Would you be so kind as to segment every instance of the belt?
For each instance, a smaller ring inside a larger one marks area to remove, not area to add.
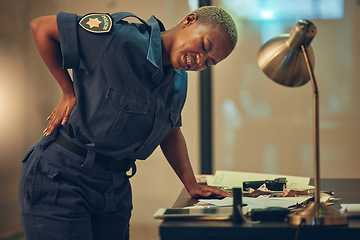
[[[122,172],[126,172],[133,168],[132,171],[132,175],[128,177],[130,177],[134,175],[136,171],[136,165],[134,164],[134,160],[128,158],[120,159],[122,160],[117,160],[110,156],[103,155],[98,153],[95,153],[95,162],[110,170]],[[56,139],[56,143],[57,143],[68,150],[84,158],[88,157],[87,156],[88,149],[77,144],[71,141],[66,138],[60,133],[59,133]]]

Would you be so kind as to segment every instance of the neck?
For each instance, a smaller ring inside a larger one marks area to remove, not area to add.
[[[161,32],[161,36],[162,50],[162,65],[165,66],[171,64],[170,57],[170,53],[171,45],[169,39],[169,31],[167,31]]]
[[[161,31],[162,50],[162,58],[163,66],[170,65],[171,65],[171,62],[170,57],[173,41],[175,40],[176,36],[176,32],[178,31],[179,25],[176,26],[166,31],[162,32]]]

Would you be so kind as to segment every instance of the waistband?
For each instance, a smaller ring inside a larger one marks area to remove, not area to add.
[[[128,175],[129,178],[135,175],[136,171],[136,169],[135,160],[127,158],[126,158],[119,160],[113,158],[113,157],[105,155],[99,153],[95,153],[95,157],[94,161],[109,170],[120,172],[126,172],[132,169],[132,171],[131,175]],[[58,144],[70,151],[84,158],[88,157],[87,156],[88,149],[73,142],[69,140],[64,136],[60,133],[59,133],[55,141]]]

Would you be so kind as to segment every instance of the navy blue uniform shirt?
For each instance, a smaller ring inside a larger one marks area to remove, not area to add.
[[[118,13],[112,14],[113,26],[109,33],[94,33],[82,28],[79,24],[80,16],[69,13],[60,12],[57,16],[58,28],[64,68],[73,70],[73,80],[77,103],[71,114],[68,122],[63,129],[75,142],[83,144],[99,153],[110,155],[117,159],[126,157],[134,159],[146,159],[162,141],[174,126],[181,126],[181,112],[186,99],[187,85],[187,72],[175,69],[171,65],[163,67],[162,61],[161,37],[160,32],[165,30],[161,22],[153,16],[146,22],[138,23],[126,22],[123,18],[134,15],[127,13]]]

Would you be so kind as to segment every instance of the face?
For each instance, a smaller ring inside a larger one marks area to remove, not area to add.
[[[232,49],[230,41],[225,33],[223,33],[221,29],[215,28],[210,24],[205,24],[196,20],[196,14],[194,19],[189,19],[185,18],[182,23],[183,27],[179,32],[174,42],[173,42],[170,54],[170,60],[173,67],[184,70],[193,71],[199,71],[211,66],[215,65],[227,57],[231,53]]]

